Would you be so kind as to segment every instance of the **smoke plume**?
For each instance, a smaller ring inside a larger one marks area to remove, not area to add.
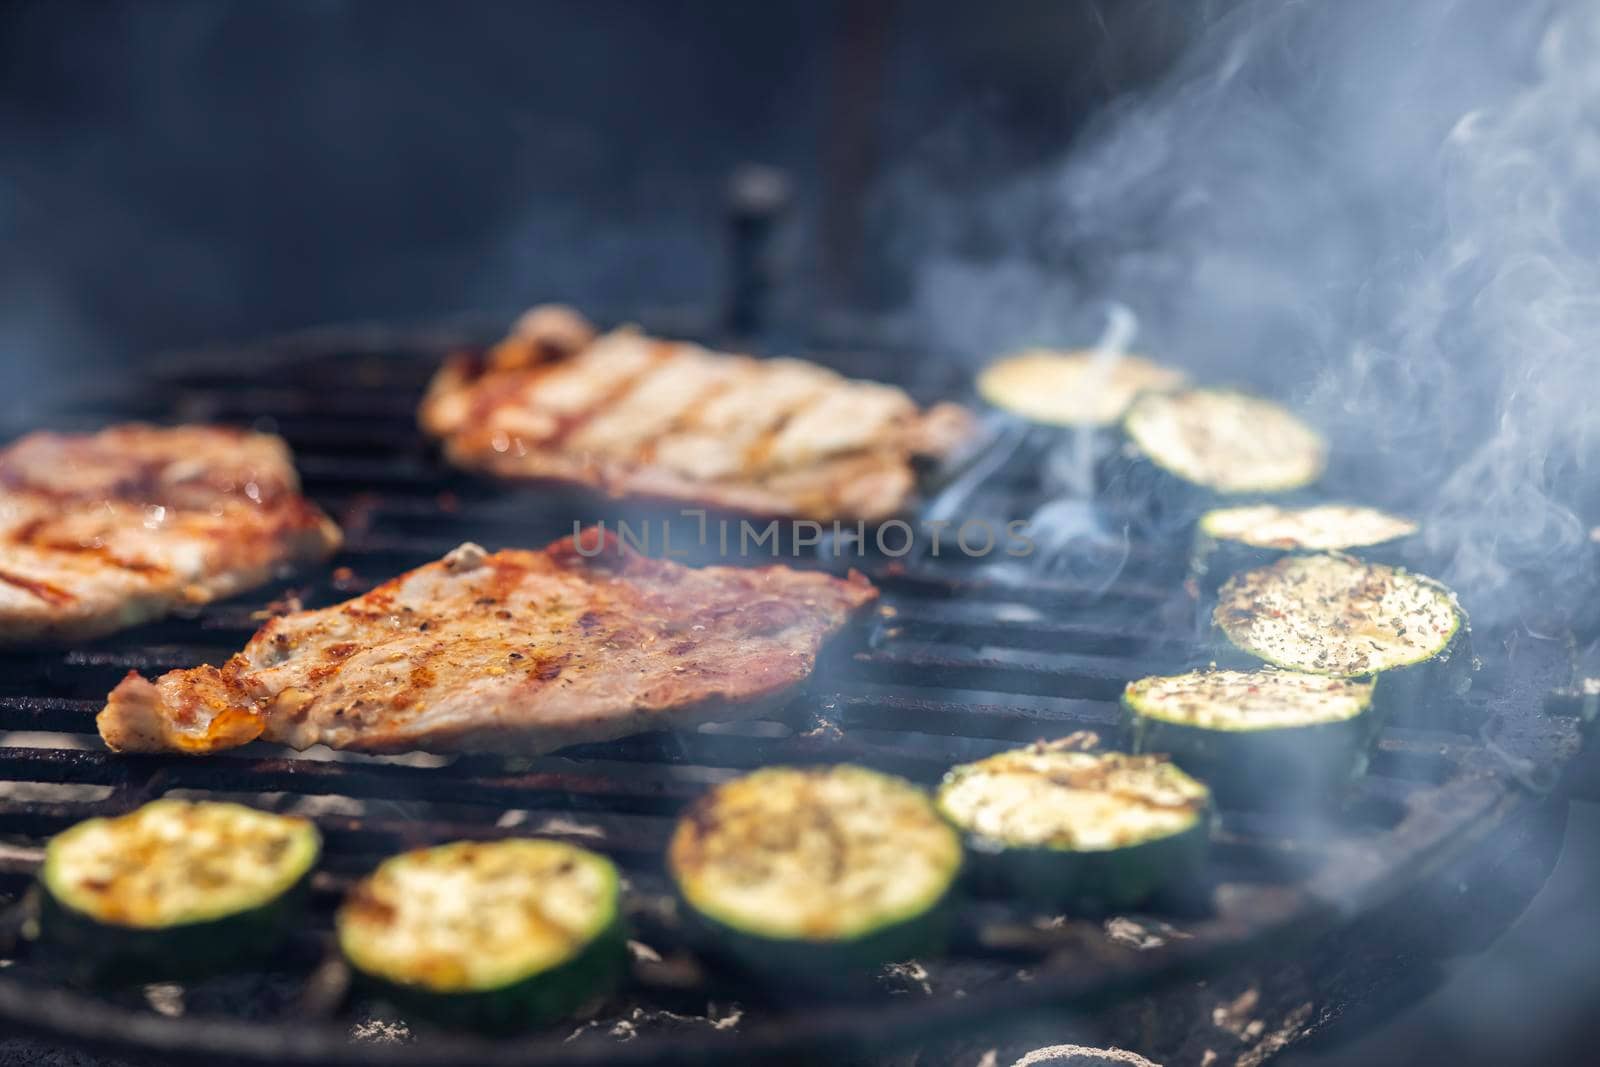
[[[1022,175],[977,202],[941,194],[939,174],[915,167],[898,176],[885,201],[918,202],[939,220],[906,250],[921,260],[914,310],[936,340],[982,357],[1029,343],[1085,343],[1099,330],[1107,302],[1124,303],[1139,317],[1141,349],[1190,369],[1197,379],[1248,385],[1288,401],[1333,438],[1335,463],[1325,484],[1331,494],[1399,508],[1427,520],[1440,571],[1480,623],[1530,618],[1534,605],[1570,610],[1594,593],[1593,550],[1600,426],[1600,74],[1600,4],[1507,4],[1484,0],[1355,1],[1331,4],[1245,3],[1225,13],[1161,87],[1112,107],[1053,164]]]

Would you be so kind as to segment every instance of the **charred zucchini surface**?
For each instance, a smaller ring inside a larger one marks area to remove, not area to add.
[[[1268,669],[1252,671],[1210,670],[1146,678],[1128,684],[1122,702],[1133,718],[1134,751],[1167,753],[1182,766],[1205,779],[1220,798],[1228,802],[1281,804],[1300,798],[1319,798],[1363,773],[1381,720],[1372,711],[1375,682]]]
[[[158,800],[122,817],[87,820],[54,837],[47,847],[42,876],[45,887],[58,904],[107,926],[157,929],[212,921],[262,906],[285,893],[303,878],[316,861],[320,842],[315,828],[304,819],[270,814],[236,804]]]
[[[1216,625],[1235,647],[1266,662],[1291,670],[1341,677],[1360,677],[1420,663],[1443,654],[1462,627],[1463,617],[1452,593],[1435,581],[1387,565],[1366,563],[1339,555],[1289,556],[1270,566],[1235,575],[1221,589],[1213,617]]]
[[[1107,358],[1092,350],[1061,351],[1048,349],[1030,349],[994,362],[977,379],[978,393],[992,405],[1035,422],[1066,427],[1114,425],[1139,393],[1179,388],[1187,381],[1183,372],[1131,353]]]
[[[934,948],[941,935],[942,906],[961,868],[962,850],[958,835],[938,816],[926,794],[909,782],[860,767],[767,768],[719,786],[694,805],[677,826],[668,851],[668,869],[686,905],[719,940],[721,949],[755,970],[826,973],[833,969],[864,969]]]
[[[1325,466],[1326,444],[1320,436],[1284,408],[1268,400],[1233,391],[1218,389],[1192,389],[1174,392],[1145,394],[1131,404],[1123,421],[1123,430],[1133,448],[1157,467],[1180,480],[1218,494],[1286,492],[1306,487],[1319,478]]]
[[[1419,530],[1415,522],[1371,507],[1337,504],[1324,504],[1290,508],[1270,503],[1212,509],[1201,518],[1198,529],[1202,535],[1255,548],[1292,552],[1348,551],[1382,544],[1410,536]]]
[[[1259,671],[1207,670],[1172,676],[1153,676],[1129,683],[1123,698],[1125,706],[1140,718],[1210,731],[1237,732],[1288,729],[1350,721],[1366,713],[1371,707],[1374,682],[1268,669]]]
[[[1202,633],[1210,627],[1218,589],[1232,575],[1274,563],[1286,553],[1351,552],[1368,561],[1395,564],[1412,561],[1423,552],[1416,522],[1372,508],[1346,504],[1317,504],[1300,507],[1264,503],[1212,509],[1199,518],[1191,556],[1189,573],[1191,593],[1196,597],[1197,619]]]
[[[1018,895],[1041,904],[1112,908],[1136,905],[1163,885],[1191,876],[1204,857],[1208,833],[1209,789],[1162,756],[1066,751],[1038,744],[951,769],[937,792],[940,813],[965,832],[972,847],[974,872],[981,888]]]
[[[1219,589],[1212,621],[1226,640],[1217,655],[1230,666],[1264,662],[1288,670],[1346,678],[1383,675],[1375,695],[1376,711],[1413,723],[1446,721],[1459,730],[1474,728],[1474,712],[1457,700],[1470,688],[1475,664],[1468,645],[1466,619],[1452,592],[1434,580],[1394,567],[1331,554],[1287,556],[1272,565],[1234,575]]]
[[[508,1030],[561,1016],[600,993],[617,974],[623,951],[618,873],[609,859],[572,845],[551,840],[523,839],[492,842],[458,842],[393,856],[353,889],[336,916],[337,935],[342,951],[355,968],[401,1005],[438,1020]]]
[[[320,836],[308,821],[233,804],[162,799],[119,817],[87,820],[51,839],[39,877],[45,893],[40,936],[74,953],[72,964],[99,979],[181,976],[249,962],[270,952],[286,931],[287,921],[320,851]]]

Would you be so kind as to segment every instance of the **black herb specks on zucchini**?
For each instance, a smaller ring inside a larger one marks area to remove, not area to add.
[[[977,390],[989,404],[1034,422],[1063,427],[1099,427],[1116,425],[1136,396],[1143,392],[1175,389],[1186,383],[1183,372],[1133,354],[1100,353],[1093,350],[1062,351],[1047,349],[1030,349],[996,361],[984,370],[977,379]]]
[[[347,960],[372,987],[405,1010],[445,1023],[507,1032],[562,1017],[602,994],[613,983],[626,959],[617,870],[606,857],[559,841],[520,839],[493,842],[458,842],[393,856],[353,889],[336,916],[338,941]]]
[[[1189,771],[1203,778],[1221,800],[1232,803],[1280,805],[1297,800],[1323,798],[1363,773],[1381,721],[1372,710],[1375,682],[1269,669],[1251,671],[1207,670],[1172,676],[1148,677],[1128,684],[1122,703],[1131,716],[1135,752],[1164,752]]]
[[[236,804],[162,799],[120,817],[92,819],[66,830],[49,841],[39,877],[42,889],[40,938],[62,950],[87,977],[103,980],[145,980],[186,977],[258,962],[269,955],[292,925],[301,890],[317,860],[321,843],[316,829],[304,819],[266,813]]]
[[[1219,590],[1213,621],[1226,641],[1222,659],[1262,661],[1284,669],[1344,678],[1360,678],[1382,673],[1384,677],[1376,695],[1377,706],[1404,715],[1461,695],[1470,686],[1472,663],[1465,646],[1466,620],[1453,594],[1437,581],[1393,567],[1330,554],[1288,556],[1271,565],[1234,575]]]
[[[1135,906],[1164,886],[1189,880],[1203,862],[1208,841],[1209,789],[1162,756],[1083,752],[1035,745],[953,768],[936,793],[939,810],[968,836],[975,879],[981,887],[1045,906],[1105,910]]]
[[[944,934],[945,903],[962,865],[959,836],[939,817],[925,793],[907,781],[852,765],[821,767],[764,769],[721,785],[694,804],[677,826],[668,851],[668,868],[683,901],[724,954],[748,970],[772,979],[807,985],[833,982],[842,972],[858,972],[939,949]]]

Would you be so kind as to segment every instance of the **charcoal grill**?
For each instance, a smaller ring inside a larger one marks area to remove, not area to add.
[[[92,713],[121,674],[220,661],[245,641],[266,605],[294,593],[310,606],[338,599],[472,538],[490,545],[537,545],[571,532],[573,520],[618,516],[620,506],[564,491],[507,493],[445,469],[414,430],[413,409],[427,376],[452,347],[488,337],[471,328],[327,331],[171,363],[141,391],[82,397],[45,420],[62,428],[88,428],[116,418],[209,419],[280,431],[295,447],[308,493],[342,521],[349,541],[330,575],[316,570],[227,603],[79,647],[0,660],[0,891],[14,901],[27,889],[46,837],[83,817],[121,813],[162,794],[226,797],[313,815],[327,839],[311,922],[272,973],[217,979],[186,988],[93,994],[61,982],[50,962],[19,948],[0,975],[0,1020],[54,1036],[157,1057],[292,1063],[622,1063],[799,1057],[968,1030],[1029,1009],[1090,1004],[1231,966],[1270,946],[1306,943],[1394,900],[1537,808],[1581,743],[1578,721],[1543,711],[1543,693],[1569,680],[1569,647],[1524,633],[1475,635],[1484,666],[1458,724],[1393,723],[1381,736],[1371,770],[1342,810],[1315,819],[1227,810],[1220,821],[1208,892],[1155,913],[1102,919],[1021,915],[994,901],[965,906],[951,956],[885,972],[881,996],[848,1003],[785,1003],[733,985],[696,959],[679,930],[659,864],[673,812],[712,781],[777,762],[857,761],[932,783],[952,762],[1085,728],[1114,740],[1120,727],[1115,700],[1127,678],[1195,665],[1175,554],[1137,543],[1113,584],[1007,580],[962,556],[849,559],[883,588],[885,612],[820,669],[810,690],[773,721],[682,735],[646,735],[532,759],[331,759],[258,748],[207,759],[111,756],[93,735]],[[416,1030],[341,995],[338,968],[325,964],[331,907],[348,884],[390,852],[445,840],[534,833],[566,838],[610,853],[627,873],[636,944],[632,981],[598,1016],[511,1041]],[[1005,475],[985,483],[981,510],[1024,517],[1035,509],[1025,480]],[[852,373],[895,379],[897,361],[820,355]],[[954,370],[912,384],[946,396],[962,387]]]

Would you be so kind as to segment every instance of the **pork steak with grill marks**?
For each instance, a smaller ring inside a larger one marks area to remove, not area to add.
[[[759,359],[710,351],[695,344],[658,340],[626,328],[600,336],[575,312],[547,306],[524,315],[511,336],[483,356],[461,355],[448,362],[431,384],[418,416],[425,432],[442,439],[447,459],[461,467],[500,477],[582,484],[614,495],[698,502],[745,513],[816,520],[881,520],[902,512],[916,489],[915,460],[947,457],[974,437],[975,423],[966,409],[946,403],[922,411],[904,391],[886,384],[848,379],[818,365],[796,359]]]
[[[132,673],[117,686],[97,720],[101,735],[113,750],[206,753],[261,739],[303,748],[316,744],[365,752],[436,751],[548,752],[574,743],[755,715],[784,703],[810,675],[823,642],[878,596],[872,584],[855,572],[846,579],[779,566],[693,568],[640,555],[593,529],[539,551],[507,550],[491,553],[471,543],[341,604],[270,620],[225,666],[172,671],[153,683]]]
[[[281,566],[327,557],[340,543],[338,527],[302,497],[287,445],[275,436],[215,427],[126,424],[87,435],[33,432],[0,451],[0,643],[95,637],[167,614],[176,607],[208,602],[268,581]]]

